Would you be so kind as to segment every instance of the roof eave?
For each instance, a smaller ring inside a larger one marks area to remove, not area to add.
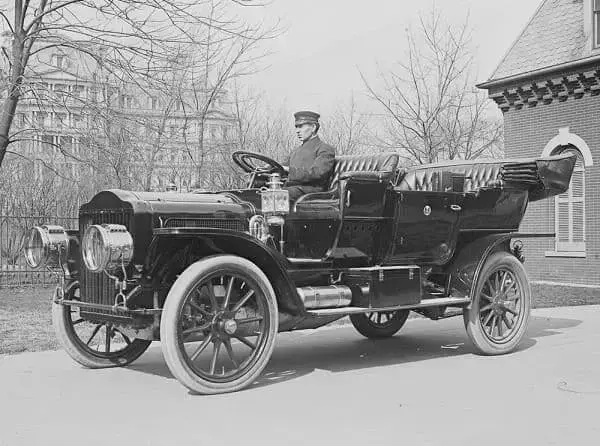
[[[547,0],[543,0],[538,6],[535,11],[531,16],[528,21],[519,34],[512,43],[503,56],[500,62],[496,67],[490,77],[493,78],[500,68],[504,63],[513,49],[521,39],[524,34],[545,4]]]
[[[556,71],[560,71],[573,68],[593,62],[600,61],[600,53],[588,57],[564,63],[546,67],[497,79],[492,79],[476,85],[477,88],[484,89],[489,89],[501,85],[511,83],[525,79],[539,76]]]

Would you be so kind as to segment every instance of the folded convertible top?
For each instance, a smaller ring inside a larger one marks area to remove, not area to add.
[[[568,189],[571,177],[576,161],[576,155],[571,153],[534,159],[512,160],[505,162],[502,161],[502,167],[500,173],[501,178],[507,186],[523,186],[529,188],[529,201],[535,201],[563,193]]]

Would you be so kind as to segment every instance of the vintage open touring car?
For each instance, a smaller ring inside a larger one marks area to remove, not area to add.
[[[414,310],[434,320],[462,313],[468,336],[480,353],[492,355],[513,352],[526,331],[530,310],[531,290],[523,265],[522,239],[532,235],[517,232],[528,203],[567,191],[576,158],[566,155],[534,159],[459,161],[403,169],[398,166],[398,154],[388,153],[337,157],[327,192],[307,194],[290,205],[287,191],[281,187],[286,172],[277,162],[256,153],[235,152],[234,161],[250,174],[248,188],[216,192],[162,193],[103,190],[80,208],[78,231],[50,225],[32,228],[24,250],[29,265],[54,270],[62,279],[53,298],[53,322],[59,340],[72,359],[90,368],[125,366],[140,357],[153,340],[160,340],[166,362],[173,375],[192,392],[209,394],[241,390],[257,379],[272,355],[277,332],[317,328],[348,315],[356,330],[370,339],[394,336]]]

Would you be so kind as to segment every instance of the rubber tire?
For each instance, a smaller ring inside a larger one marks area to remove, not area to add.
[[[511,254],[507,252],[496,252],[487,259],[482,269],[476,286],[473,300],[470,306],[463,310],[463,317],[468,336],[479,354],[486,355],[498,355],[510,353],[515,350],[526,332],[530,316],[531,308],[531,287],[525,269],[519,260]],[[524,306],[523,310],[524,316],[520,323],[516,334],[507,342],[500,344],[492,342],[484,333],[479,318],[480,299],[479,295],[489,275],[500,267],[503,267],[510,270],[515,276],[521,290],[524,301]]]
[[[398,332],[405,324],[410,312],[409,310],[396,310],[392,320],[392,324],[384,327],[379,327],[371,322],[367,315],[363,313],[350,315],[350,320],[352,324],[359,333],[364,336],[371,339],[378,339],[389,338]]]
[[[147,350],[151,343],[151,340],[136,339],[132,340],[131,344],[122,350],[122,354],[109,358],[94,354],[86,349],[77,335],[72,329],[70,311],[70,307],[53,302],[52,307],[52,317],[54,329],[57,337],[63,348],[72,359],[85,367],[93,369],[124,366],[131,363],[137,359]]]
[[[171,288],[167,296],[161,319],[160,331],[162,351],[170,371],[179,382],[193,392],[200,394],[215,394],[239,391],[253,383],[261,373],[270,359],[275,344],[275,340],[278,330],[278,307],[275,293],[270,282],[264,273],[253,263],[241,257],[230,255],[218,255],[206,258],[191,265],[180,275]],[[253,367],[244,375],[231,382],[217,383],[209,381],[195,374],[187,363],[180,349],[177,334],[179,312],[182,304],[190,291],[207,275],[218,270],[224,272],[229,269],[236,270],[252,277],[258,284],[266,299],[270,321],[266,344],[261,356]]]

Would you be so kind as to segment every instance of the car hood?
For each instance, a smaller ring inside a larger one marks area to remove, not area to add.
[[[233,195],[229,194],[148,192],[113,189],[100,192],[80,208],[82,212],[115,209],[131,209],[136,213],[140,212],[144,213],[157,214],[208,215],[221,214],[225,215],[230,214],[249,216],[252,212],[251,206],[243,202]]]

